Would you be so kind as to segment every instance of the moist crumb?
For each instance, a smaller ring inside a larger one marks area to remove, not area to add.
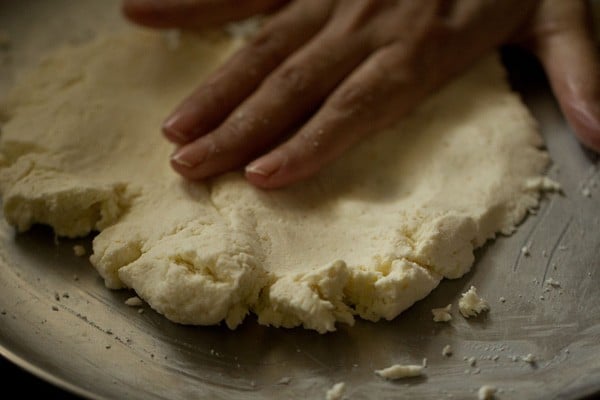
[[[478,393],[478,399],[481,400],[491,400],[496,396],[494,396],[497,391],[497,387],[490,385],[484,385],[479,388]]]
[[[423,365],[406,365],[396,364],[389,367],[379,370],[375,370],[375,374],[379,376],[389,380],[393,380],[411,377],[416,377],[422,375]]]
[[[346,386],[345,382],[339,382],[335,384],[326,392],[326,400],[341,400],[343,397],[345,390],[345,386]]]
[[[561,283],[559,281],[555,280],[552,278],[548,278],[545,282],[546,285],[553,288],[559,288],[561,287]]]
[[[73,247],[73,251],[76,256],[81,257],[87,254],[85,247],[81,245],[74,245]]]
[[[536,359],[534,355],[530,353],[523,357],[521,357],[523,361],[530,364],[534,364],[536,361]]]
[[[134,296],[129,298],[124,302],[127,306],[134,307],[139,307],[143,305],[143,301],[138,297],[136,296]]]
[[[446,345],[442,350],[442,355],[446,357],[448,357],[452,355],[453,353],[452,349],[450,345]]]
[[[462,315],[466,318],[477,316],[479,314],[486,311],[489,311],[489,306],[487,302],[477,294],[477,289],[472,285],[469,290],[461,295],[459,302],[459,310]]]
[[[292,379],[291,377],[287,376],[283,377],[277,382],[277,384],[282,385],[286,385],[290,383]]]
[[[452,320],[452,316],[450,313],[452,308],[452,304],[448,304],[447,306],[439,308],[435,308],[431,310],[431,311],[433,315],[433,321],[436,322],[447,322],[451,320]]]

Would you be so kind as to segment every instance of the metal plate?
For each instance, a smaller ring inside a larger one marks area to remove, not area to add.
[[[235,332],[222,327],[187,327],[174,324],[147,308],[142,314],[123,303],[133,293],[107,290],[87,260],[73,255],[72,245],[79,242],[90,250],[90,238],[77,241],[56,240],[48,229],[40,228],[19,236],[4,222],[0,227],[0,353],[42,378],[88,398],[173,399],[201,398],[222,399],[322,398],[333,382],[346,381],[348,399],[408,398],[413,399],[476,398],[476,391],[482,384],[492,384],[502,389],[497,398],[542,399],[574,399],[600,391],[600,184],[599,157],[587,152],[577,143],[560,114],[544,82],[524,88],[524,98],[540,122],[550,152],[555,163],[549,174],[563,185],[565,195],[553,195],[544,200],[538,214],[529,217],[514,236],[498,239],[478,252],[475,268],[461,280],[445,281],[432,294],[392,322],[371,323],[360,321],[353,327],[341,326],[336,333],[322,335],[298,329],[289,330],[261,327],[251,317]],[[4,91],[13,82],[15,71],[37,60],[41,52],[67,42],[82,42],[100,31],[122,29],[125,25],[118,17],[118,1],[71,0],[0,2],[0,25],[12,39],[11,49],[0,51],[0,90]],[[490,314],[471,321],[458,316],[449,324],[433,323],[430,309],[454,302],[472,283],[491,304]],[[425,376],[396,383],[385,382],[374,375],[373,370],[395,363],[420,363],[424,357],[428,359]],[[544,281],[549,278],[559,281],[562,287],[545,291]],[[531,366],[517,357],[534,354],[538,361]],[[442,348],[449,343],[455,352],[450,358],[441,355]],[[476,365],[472,368],[463,357],[475,357]],[[520,251],[525,244],[531,249],[528,257]],[[590,191],[591,197],[583,196],[584,188]],[[280,380],[287,377],[291,380],[285,385]]]

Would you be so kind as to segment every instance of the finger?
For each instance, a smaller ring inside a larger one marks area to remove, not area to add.
[[[327,38],[316,37],[312,42],[291,57],[269,77],[265,81],[258,91],[245,102],[216,130],[181,148],[173,157],[173,167],[186,178],[201,179],[242,166],[260,151],[264,151],[312,111],[316,105],[320,104],[349,73],[368,56],[370,49],[359,40],[344,41],[342,45],[336,41],[328,41]]]
[[[247,166],[245,175],[249,181],[259,187],[271,189],[286,186],[314,175],[322,168],[337,158],[345,151],[359,140],[389,125],[412,110],[432,89],[437,83],[438,77],[428,73],[419,68],[414,55],[404,47],[397,45],[381,50],[374,54],[340,85],[314,117],[296,134],[286,142]]]
[[[125,16],[134,22],[147,26],[158,28],[195,28],[220,25],[224,23],[244,19],[257,14],[271,12],[284,4],[288,0],[247,0],[241,1],[229,0],[123,0],[122,9]]]
[[[181,144],[185,144],[214,129],[245,99],[259,86],[263,79],[277,67],[287,57],[305,43],[319,31],[326,20],[327,14],[322,1],[305,1],[301,7],[299,1],[285,8],[270,20],[253,39],[229,60],[212,76],[179,105],[163,125],[163,133],[172,141]]]
[[[587,8],[583,1],[559,2],[550,1],[544,4],[540,10],[538,22],[535,27],[531,48],[543,65],[549,78],[551,86],[565,116],[581,141],[586,145],[596,151],[600,151],[600,62],[597,48],[593,40],[592,30],[588,19]]]

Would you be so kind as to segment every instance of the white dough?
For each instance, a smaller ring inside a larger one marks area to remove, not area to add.
[[[394,380],[412,377],[416,377],[422,375],[425,365],[407,365],[395,364],[389,367],[379,370],[375,370],[375,374],[389,380]]]
[[[186,182],[172,171],[167,160],[173,148],[158,131],[164,118],[181,99],[240,44],[217,32],[200,37],[182,33],[174,47],[160,33],[129,32],[101,38],[78,48],[67,48],[52,54],[18,84],[8,98],[0,145],[0,185],[6,219],[23,232],[35,223],[50,224],[59,235],[74,237],[101,230],[94,240],[91,261],[111,289],[130,287],[152,307],[174,322],[207,325],[225,322],[231,329],[239,325],[250,311],[256,313],[260,323],[280,327],[301,326],[323,332],[334,330],[337,322],[352,324],[356,315],[369,320],[391,319],[430,293],[443,278],[458,278],[469,270],[474,260],[473,251],[500,232],[508,234],[538,202],[540,188],[529,183],[541,177],[548,160],[533,118],[506,83],[504,71],[496,56],[490,56],[434,96],[403,122],[366,140],[313,179],[285,190],[265,191],[250,186],[238,171],[201,183]]]

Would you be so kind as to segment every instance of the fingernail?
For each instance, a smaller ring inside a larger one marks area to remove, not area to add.
[[[267,157],[255,161],[246,166],[245,170],[247,174],[248,173],[259,175],[264,177],[268,177],[272,175],[281,168],[281,164],[280,160],[274,157]]]
[[[188,146],[184,146],[173,153],[170,158],[173,162],[184,167],[191,168],[202,163],[206,159],[207,151],[203,147],[199,148],[191,148]]]
[[[187,140],[187,136],[180,131],[177,127],[178,123],[181,118],[180,114],[175,114],[170,117],[163,123],[162,128],[164,132],[169,134],[182,140]]]

